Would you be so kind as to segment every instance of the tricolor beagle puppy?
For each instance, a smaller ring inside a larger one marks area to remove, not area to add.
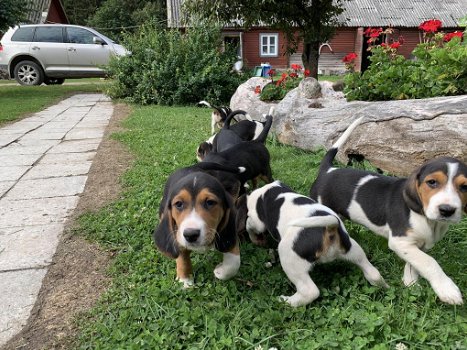
[[[238,110],[231,113],[227,118],[223,126],[219,132],[200,144],[196,152],[197,161],[202,161],[209,152],[221,152],[242,141],[250,141],[257,140],[260,136],[266,124],[266,121],[257,121],[252,119],[245,111]],[[246,119],[238,122],[236,124],[230,125],[231,119],[238,115],[244,115]]]
[[[156,245],[162,253],[176,260],[177,278],[186,287],[193,285],[193,276],[190,255],[191,250],[202,252],[214,248],[224,254],[223,262],[215,268],[214,273],[217,278],[224,280],[231,278],[237,273],[240,265],[240,259],[239,248],[235,225],[235,208],[233,204],[233,197],[238,194],[239,186],[238,180],[234,177],[229,179],[230,168],[221,166],[217,164],[203,164],[200,169],[199,164],[191,167],[180,169],[170,176],[164,189],[164,193],[159,209],[160,221],[154,232],[153,237]],[[214,176],[201,168],[208,165],[212,165]],[[222,177],[222,181],[217,179]],[[231,192],[227,191],[226,186]]]
[[[332,163],[338,150],[346,141],[357,125],[361,122],[361,118],[354,121],[327,153],[321,163],[318,176],[310,191],[310,196],[343,216],[363,225],[378,234],[387,238],[390,249],[406,262],[403,278],[404,285],[409,286],[416,282],[420,275],[428,280],[434,291],[442,301],[451,304],[463,304],[461,292],[454,282],[447,276],[436,261],[425,252],[444,236],[450,223],[456,223],[461,220],[462,212],[467,212],[467,165],[457,159],[446,157],[437,158],[427,162],[417,169],[407,178],[390,177],[371,172],[347,168],[339,169],[333,167]]]
[[[203,100],[203,101],[198,102],[198,105],[204,105],[208,107],[213,109],[211,116],[211,134],[213,135],[215,132],[215,127],[222,128],[227,117],[232,111],[228,106],[219,107],[213,106],[208,102]]]
[[[270,165],[270,156],[269,152],[264,144],[270,128],[272,124],[272,116],[268,115],[266,118],[266,122],[264,128],[257,139],[253,141],[243,141],[221,152],[211,152],[206,155],[203,161],[197,164],[201,164],[204,162],[216,163],[235,168],[245,168],[244,172],[236,174],[242,185],[241,190],[243,189],[243,185],[249,180],[252,180],[255,187],[257,179],[261,179],[268,183],[272,181],[272,175]]]
[[[319,295],[319,290],[308,273],[316,264],[329,262],[338,259],[346,260],[355,264],[363,271],[365,277],[372,285],[387,286],[379,272],[368,260],[362,248],[348,234],[338,215],[328,208],[305,196],[295,193],[288,187],[277,180],[252,192],[247,198],[246,202],[247,210],[246,229],[252,242],[264,241],[263,235],[267,230],[278,243],[278,251],[281,264],[284,271],[296,288],[297,292],[291,296],[281,296],[282,299],[292,306],[300,306],[313,302]]]

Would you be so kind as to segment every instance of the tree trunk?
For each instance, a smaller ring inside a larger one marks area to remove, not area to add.
[[[310,76],[316,79],[318,78],[318,67],[319,53],[319,49],[320,43],[316,41],[304,43],[304,46],[302,56],[302,60],[304,67],[304,69],[308,69],[310,72]]]

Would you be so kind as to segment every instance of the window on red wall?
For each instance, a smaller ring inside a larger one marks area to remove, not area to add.
[[[276,33],[263,33],[265,34],[260,34],[260,56],[263,57],[274,57],[278,56],[278,34]]]

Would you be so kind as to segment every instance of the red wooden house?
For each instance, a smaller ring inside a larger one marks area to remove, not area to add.
[[[340,16],[340,20],[344,25],[338,28],[333,38],[328,42],[322,44],[320,49],[319,70],[322,74],[342,73],[346,71],[342,59],[348,52],[356,52],[358,56],[356,64],[356,70],[364,69],[368,62],[368,55],[366,39],[363,34],[364,30],[368,27],[394,28],[394,34],[381,39],[390,42],[403,36],[404,44],[399,48],[399,52],[409,58],[413,49],[422,39],[422,33],[417,27],[426,20],[435,18],[441,20],[445,31],[463,30],[459,24],[459,20],[467,14],[467,0],[348,0],[342,3],[345,10]],[[301,64],[301,46],[293,56],[285,54],[287,43],[283,34],[266,27],[256,27],[247,31],[240,28],[225,27],[223,33],[226,42],[233,42],[238,44],[239,55],[243,60],[244,66],[251,67],[257,66],[263,63],[268,63],[276,68],[287,68],[294,64]],[[181,28],[181,0],[167,0],[168,21],[169,27]]]

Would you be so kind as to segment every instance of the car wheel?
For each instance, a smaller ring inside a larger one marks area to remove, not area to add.
[[[43,83],[44,79],[44,74],[41,67],[36,63],[32,61],[21,61],[15,66],[14,71],[14,75],[17,82],[22,85],[39,85]]]
[[[45,78],[44,83],[47,85],[60,85],[64,83],[65,79],[63,78]]]

